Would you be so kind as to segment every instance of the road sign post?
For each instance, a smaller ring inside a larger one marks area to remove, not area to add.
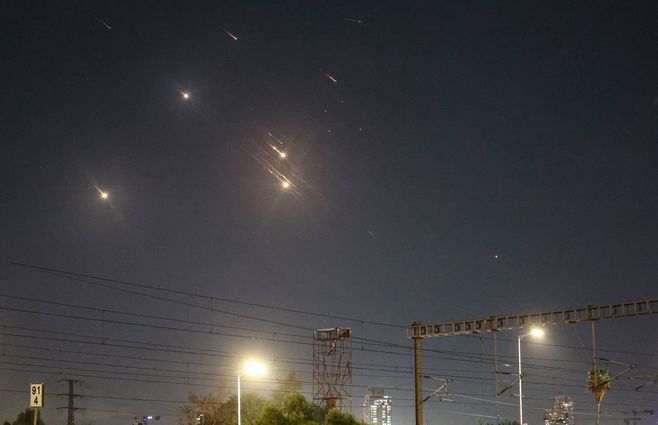
[[[30,407],[34,409],[34,419],[33,424],[37,425],[39,409],[43,407],[44,386],[43,383],[34,383],[30,385],[29,393],[30,399]]]
[[[35,408],[39,408],[43,407],[43,383],[34,383],[30,385],[30,407]]]

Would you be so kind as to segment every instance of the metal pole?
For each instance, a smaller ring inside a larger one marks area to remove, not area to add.
[[[34,411],[34,419],[33,424],[36,425],[37,425],[37,421],[39,409],[37,408],[35,408]]]
[[[595,370],[596,368],[596,332],[595,327],[596,321],[592,321],[591,323],[592,335],[592,369]]]
[[[519,421],[520,425],[523,425],[523,403],[522,380],[522,375],[521,352],[521,342],[524,335],[518,336],[518,364],[519,386]]]
[[[498,395],[500,390],[500,386],[499,381],[500,376],[497,364],[497,359],[498,361],[497,354],[497,332],[493,332],[493,337],[494,359],[494,367],[496,383],[496,394]]]
[[[73,386],[76,381],[74,380],[69,379],[68,381],[69,387],[68,402],[68,410],[67,425],[74,425],[74,414],[75,410],[74,405],[74,393]]]
[[[422,381],[423,377],[422,372],[422,361],[421,342],[421,338],[413,338],[414,344],[414,357],[415,379],[415,425],[424,425],[423,416],[423,398]]]
[[[241,403],[240,376],[240,371],[237,371],[237,409],[238,421],[238,425],[241,425]]]

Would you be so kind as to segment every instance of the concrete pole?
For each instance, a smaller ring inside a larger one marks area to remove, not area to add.
[[[415,379],[415,425],[424,425],[423,416],[423,387],[422,361],[421,338],[413,338],[414,346],[414,357]]]

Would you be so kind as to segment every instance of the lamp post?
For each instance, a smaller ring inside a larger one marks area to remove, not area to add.
[[[522,373],[521,350],[521,343],[523,339],[528,336],[541,337],[545,334],[542,328],[533,328],[529,333],[518,336],[518,357],[519,395],[519,424],[524,425],[523,418],[523,400],[522,381],[523,377]]]
[[[252,361],[248,361],[244,363],[243,368],[236,370],[237,380],[237,407],[238,425],[242,425],[241,422],[241,372],[248,376],[263,376],[266,372],[266,367],[264,364]]]

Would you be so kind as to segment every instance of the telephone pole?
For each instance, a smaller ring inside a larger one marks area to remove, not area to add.
[[[74,393],[74,383],[82,384],[82,381],[73,379],[62,379],[57,382],[68,382],[68,394],[56,394],[59,396],[68,396],[68,407],[60,407],[57,409],[67,409],[68,413],[67,418],[67,425],[75,425],[74,412],[82,409],[74,407],[74,401],[75,397],[83,398],[83,395],[77,394]]]

